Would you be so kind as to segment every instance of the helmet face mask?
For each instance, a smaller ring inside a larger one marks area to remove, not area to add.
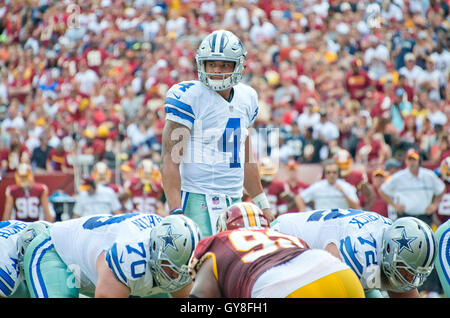
[[[160,288],[169,293],[179,290],[190,282],[190,277],[188,269],[188,263],[200,238],[200,232],[198,226],[190,219],[182,215],[172,215],[164,218],[162,222],[150,232],[150,267],[153,275]]]
[[[436,240],[430,227],[422,221],[413,217],[404,217],[397,220],[383,233],[382,260],[382,265],[383,272],[387,279],[387,289],[396,292],[405,292],[416,288],[422,285],[431,272],[434,266],[434,260],[436,256]]]
[[[196,58],[199,80],[207,86],[216,91],[221,91],[229,89],[240,82],[242,78],[242,73],[244,69],[244,64],[246,52],[239,38],[229,31],[219,30],[213,32],[203,39],[196,53]],[[234,70],[230,73],[207,73],[205,63],[208,61],[221,61],[234,62]],[[216,76],[223,77],[220,79],[213,79],[210,77],[218,77]]]

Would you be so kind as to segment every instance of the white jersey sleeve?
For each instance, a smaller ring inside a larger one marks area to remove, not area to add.
[[[170,120],[176,122],[185,126],[192,129],[196,115],[194,111],[195,105],[197,105],[196,98],[197,100],[196,93],[195,95],[196,90],[191,88],[192,86],[199,85],[194,81],[190,82],[183,82],[173,85],[166,94],[165,105],[166,120]]]
[[[2,221],[0,224],[0,297],[9,297],[14,293],[24,277],[20,273],[18,262],[17,240],[21,232],[27,227],[28,223],[19,221]]]
[[[149,247],[143,242],[116,242],[106,253],[106,260],[109,267],[119,281],[130,288],[130,294],[137,296],[145,296],[155,293],[152,291],[153,285],[153,278],[150,270],[149,261]]]

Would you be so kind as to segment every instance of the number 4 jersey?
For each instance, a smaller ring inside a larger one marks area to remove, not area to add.
[[[380,272],[381,270],[381,259],[382,237],[384,230],[392,224],[391,220],[382,216],[377,213],[350,209],[332,209],[330,210],[319,210],[306,212],[292,213],[285,214],[277,218],[271,225],[272,229],[283,233],[300,237],[312,248],[324,249],[329,243],[334,243],[339,251],[340,257],[356,274],[360,280],[364,290],[377,289],[381,288]]]
[[[190,262],[190,270],[192,278],[195,280],[196,273],[207,258],[212,257],[214,262],[214,274],[219,283],[224,298],[250,298],[253,286],[258,277],[270,268],[288,261],[299,255],[309,248],[307,244],[298,238],[273,231],[268,229],[262,230],[243,230],[226,231],[206,238],[200,241]]]
[[[258,99],[256,91],[252,88],[244,84],[238,84],[233,87],[233,96],[230,103],[214,91],[198,81],[189,82],[182,82],[171,87],[166,96],[165,105],[166,119],[184,125],[190,129],[190,138],[180,166],[180,172],[182,179],[181,189],[186,192],[205,194],[225,194],[231,197],[241,197],[243,190],[243,174],[245,147],[245,141],[248,135],[248,129],[252,124],[258,113]],[[179,139],[180,133],[175,130],[172,139]]]

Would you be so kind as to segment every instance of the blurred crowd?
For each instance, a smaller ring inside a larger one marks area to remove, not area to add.
[[[345,149],[350,153],[352,161],[368,170],[386,169],[391,159],[402,162],[406,151],[413,146],[420,152],[421,159],[437,166],[449,154],[450,70],[448,1],[422,0],[370,1],[294,1],[249,0],[245,1],[127,0],[58,1],[46,0],[9,0],[0,5],[0,156],[2,173],[13,172],[22,160],[29,160],[35,173],[56,171],[73,172],[73,154],[93,155],[94,162],[103,161],[112,170],[122,166],[124,173],[135,167],[145,158],[159,165],[164,112],[165,92],[176,82],[198,78],[194,55],[201,40],[213,30],[224,28],[234,32],[242,41],[248,52],[244,80],[259,92],[259,113],[255,125],[255,135],[264,130],[264,147],[277,150],[276,155],[282,165],[292,159],[299,163],[319,163]]]

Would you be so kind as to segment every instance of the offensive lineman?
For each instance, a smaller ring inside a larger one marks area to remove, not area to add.
[[[25,250],[27,241],[31,240],[49,225],[45,222],[35,222],[31,223],[14,220],[8,221],[0,221],[0,298],[5,297],[22,298],[30,296],[27,289],[24,276],[23,265],[23,251]]]
[[[241,201],[244,187],[255,203],[261,208],[268,219],[274,220],[269,203],[262,188],[257,164],[252,155],[252,148],[248,129],[253,123],[258,113],[258,97],[254,89],[240,82],[242,77],[246,52],[240,40],[231,31],[219,30],[211,33],[202,41],[196,54],[199,80],[181,82],[171,87],[167,93],[165,103],[166,121],[162,138],[162,178],[165,195],[171,213],[182,213],[191,218],[199,225],[203,238],[215,232],[215,223],[222,210],[231,204]]]
[[[377,213],[351,209],[330,209],[286,214],[279,217],[271,225],[272,229],[283,233],[300,237],[312,248],[324,249],[344,261],[352,268],[359,278],[366,292],[366,296],[371,298],[382,296],[377,290],[386,290],[391,298],[396,297],[420,297],[416,287],[421,286],[432,270],[437,248],[436,240],[430,227],[419,219],[411,217],[403,217],[393,222]]]
[[[106,215],[88,216],[55,223],[46,231],[37,236],[29,245],[25,252],[24,263],[25,275],[30,295],[35,298],[69,298],[78,297],[80,291],[89,296],[123,298],[131,295],[144,297],[168,292],[174,297],[188,296],[190,288],[190,280],[187,265],[196,245],[200,239],[198,227],[189,218],[179,215],[169,216],[163,219],[155,214],[128,213],[114,216]]]

